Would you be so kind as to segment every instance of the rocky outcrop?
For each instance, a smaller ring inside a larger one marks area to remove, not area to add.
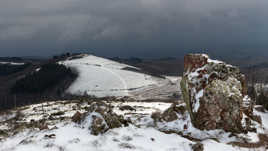
[[[86,127],[91,131],[91,134],[96,135],[102,134],[109,130],[109,129],[118,128],[122,126],[126,126],[128,125],[128,121],[127,121],[122,117],[124,116],[120,116],[112,112],[112,108],[108,105],[102,102],[93,102],[88,109],[88,111],[83,117],[82,124]]]
[[[175,103],[173,104],[160,115],[160,119],[161,119],[160,121],[170,122],[179,119],[180,116],[178,115],[184,115],[184,114],[186,111],[185,107],[181,105],[179,105]]]
[[[184,100],[191,117],[191,121],[196,128],[203,130],[224,129],[225,131],[236,132],[241,132],[248,131],[250,126],[252,131],[252,126],[247,124],[251,122],[243,123],[245,118],[251,118],[244,113],[246,112],[251,114],[251,117],[256,117],[252,114],[252,105],[251,101],[247,98],[247,89],[245,77],[240,71],[237,67],[230,65],[220,61],[215,60],[211,60],[207,55],[201,54],[190,54],[185,56],[184,61],[184,72],[183,77],[181,83],[181,88],[183,95]]]

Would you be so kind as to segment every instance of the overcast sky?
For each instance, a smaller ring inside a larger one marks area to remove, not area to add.
[[[207,49],[211,52],[216,53],[221,53],[230,52],[238,54],[243,53],[254,52],[261,54],[268,51],[268,0],[0,0],[0,56],[47,56],[67,51],[77,52],[82,50],[103,56],[122,56],[157,57],[176,56],[192,50],[203,50]]]

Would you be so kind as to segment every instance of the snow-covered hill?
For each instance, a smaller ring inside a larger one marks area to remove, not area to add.
[[[179,81],[174,85],[174,80],[164,79],[155,77],[139,72],[135,72],[139,70],[139,69],[135,67],[120,63],[107,59],[102,58],[91,55],[84,55],[80,58],[67,60],[60,63],[65,65],[74,69],[78,72],[78,77],[76,81],[70,86],[67,92],[72,94],[81,95],[85,94],[92,95],[99,97],[112,96],[126,96],[135,97],[140,99],[144,99],[151,98],[155,96],[160,97],[164,95],[171,95],[174,93],[178,93],[179,87],[178,88]],[[148,90],[154,89],[158,89],[160,87],[164,88],[169,93],[165,94],[154,93]],[[125,68],[131,68],[135,70],[128,70]],[[145,95],[144,92],[148,92]]]

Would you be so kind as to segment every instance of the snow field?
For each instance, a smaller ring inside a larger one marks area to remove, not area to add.
[[[252,150],[257,151],[264,151],[264,148],[258,148],[252,149],[235,147],[226,143],[239,140],[235,137],[229,137],[230,133],[227,133],[221,130],[207,131],[201,131],[195,128],[191,125],[189,116],[183,117],[179,116],[178,120],[172,122],[160,123],[153,125],[153,121],[150,117],[153,112],[162,112],[168,108],[172,103],[158,102],[108,102],[114,107],[113,109],[117,114],[126,115],[134,119],[134,124],[139,126],[130,125],[130,126],[110,130],[103,135],[95,136],[91,135],[87,124],[78,125],[67,120],[50,121],[47,118],[50,130],[45,130],[27,129],[13,136],[0,140],[0,151],[73,151],[77,150],[82,151],[126,151],[130,150],[137,151],[191,151],[191,146],[197,142],[195,142],[176,134],[166,134],[160,131],[165,130],[172,130],[181,131],[185,135],[191,136],[202,140],[201,142],[204,146],[204,151],[234,151],[238,150],[243,151],[248,151]],[[85,112],[84,108],[90,105],[86,102],[75,101],[77,102],[59,101],[32,105],[21,108],[19,108],[20,111],[25,117],[18,122],[28,122],[32,119],[37,121],[45,115],[50,115],[59,111],[65,112],[58,117],[70,117],[78,111],[82,113]],[[263,121],[263,127],[258,127],[258,132],[266,132],[268,125],[268,114],[254,110],[254,112],[262,117]],[[256,133],[249,133],[247,134],[240,134],[240,137],[244,137],[248,138],[250,142],[257,142],[258,138]],[[10,126],[4,121],[10,118],[4,119],[0,123],[0,130],[7,130]],[[128,105],[136,109],[136,111],[120,110],[118,107]],[[186,131],[183,129],[185,123],[188,127]],[[48,138],[51,134],[55,135],[54,137]],[[12,116],[16,111],[11,111]],[[216,138],[219,142],[215,141]],[[52,128],[56,126],[56,129]]]
[[[67,91],[72,94],[81,95],[85,94],[92,95],[99,97],[112,96],[130,96],[129,91],[134,90],[132,89],[137,89],[151,85],[156,84],[158,78],[153,77],[149,75],[122,69],[128,67],[137,69],[137,68],[106,59],[98,57],[91,55],[87,55],[82,58],[78,59],[64,61],[60,63],[72,68],[78,71],[78,78],[70,87]]]

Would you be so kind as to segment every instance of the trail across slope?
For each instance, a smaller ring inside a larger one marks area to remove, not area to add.
[[[129,91],[136,89],[142,88],[147,86],[152,85],[157,83],[158,78],[148,75],[136,72],[122,69],[126,67],[136,68],[130,66],[113,61],[91,55],[87,55],[82,58],[60,62],[65,65],[73,68],[77,70],[79,75],[77,80],[73,83],[67,91],[72,94],[82,95],[83,94],[94,95],[98,97],[111,96],[130,96]]]

